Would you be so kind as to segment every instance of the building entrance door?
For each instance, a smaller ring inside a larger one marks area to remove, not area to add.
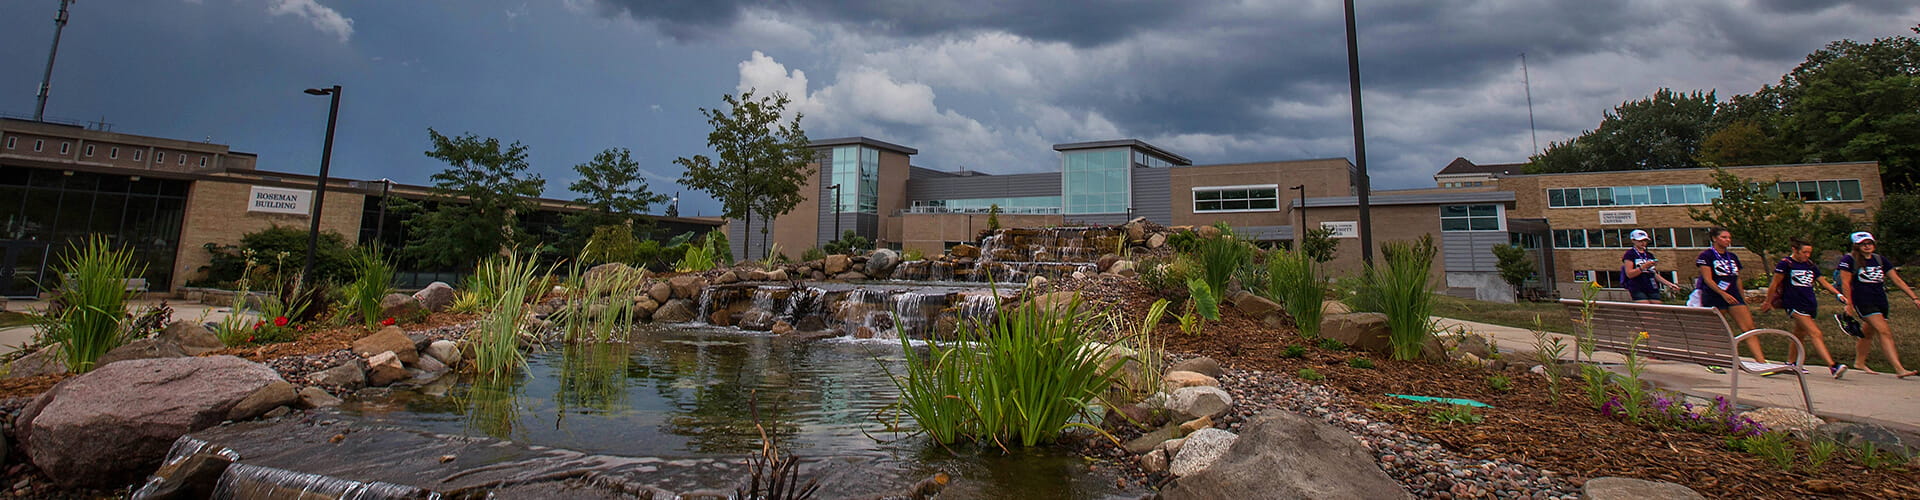
[[[0,296],[13,297],[37,297],[46,262],[48,244],[46,242],[26,240],[0,240]]]

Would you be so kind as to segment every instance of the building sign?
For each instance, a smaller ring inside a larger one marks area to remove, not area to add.
[[[1634,210],[1603,210],[1598,212],[1600,224],[1607,225],[1630,225],[1637,224],[1637,212]]]
[[[253,186],[248,199],[248,212],[260,212],[305,215],[310,213],[312,191],[306,190]]]
[[[1332,231],[1332,238],[1358,238],[1357,222],[1351,221],[1335,221],[1333,222],[1322,222],[1321,227]]]
[[[1587,282],[1591,281],[1590,271],[1586,270],[1574,270],[1573,274],[1575,282]]]

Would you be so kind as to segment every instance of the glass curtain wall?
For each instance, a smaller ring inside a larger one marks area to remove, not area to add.
[[[1128,150],[1123,149],[1080,151],[1069,152],[1064,155],[1063,178],[1063,207],[1066,214],[1106,214],[1127,212],[1130,201],[1130,171],[1131,165]]]
[[[91,234],[105,235],[115,246],[132,250],[135,266],[144,266],[150,290],[165,290],[170,288],[190,181],[122,175],[0,166],[0,242],[16,250],[11,252],[14,278],[50,287],[57,281],[49,269],[76,244]],[[17,249],[31,247],[45,250],[28,254]]]
[[[840,185],[839,196],[838,213],[856,212],[870,214],[877,214],[878,182],[878,150],[855,146],[833,147],[832,154],[831,183]],[[832,212],[836,209],[829,207],[828,211]]]

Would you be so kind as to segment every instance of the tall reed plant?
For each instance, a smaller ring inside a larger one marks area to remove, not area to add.
[[[646,270],[624,266],[612,266],[596,271],[582,269],[584,259],[576,259],[571,268],[567,298],[564,307],[555,315],[564,328],[566,340],[571,342],[586,341],[605,342],[613,338],[613,332],[636,321],[637,306],[631,298],[631,292],[642,289],[646,280]]]
[[[1324,310],[1323,305],[1327,290],[1326,283],[1317,276],[1314,261],[1302,252],[1289,252],[1274,250],[1267,255],[1268,286],[1265,291],[1266,298],[1281,304],[1294,319],[1301,335],[1310,338],[1317,337]]]
[[[352,265],[354,280],[346,284],[343,288],[344,295],[340,304],[340,311],[344,314],[349,314],[358,319],[365,328],[371,330],[379,327],[384,318],[380,317],[382,299],[395,291],[393,284],[396,273],[393,266],[374,249],[368,248],[357,253],[353,258]]]
[[[1397,360],[1410,360],[1418,358],[1427,340],[1431,338],[1437,326],[1432,317],[1436,301],[1430,274],[1432,262],[1437,253],[1430,236],[1424,236],[1419,240],[1389,242],[1383,245],[1384,267],[1376,265],[1368,268],[1363,275],[1355,295],[1350,298],[1349,305],[1355,311],[1384,313],[1387,317],[1392,355]]]
[[[1218,294],[1224,294],[1235,271],[1252,258],[1253,248],[1237,238],[1230,226],[1219,224],[1220,234],[1212,238],[1202,238],[1196,242],[1192,253],[1194,258],[1200,265],[1201,275],[1211,290]]]
[[[127,303],[134,295],[125,286],[125,279],[142,275],[146,267],[134,265],[131,252],[113,248],[104,236],[92,235],[83,243],[76,242],[68,253],[61,257],[59,269],[62,277],[61,291],[57,300],[63,305],[57,315],[44,323],[40,333],[43,341],[59,345],[68,369],[76,374],[91,371],[100,355],[131,341]]]
[[[532,259],[521,258],[517,253],[491,259],[480,265],[475,274],[485,274],[496,280],[494,284],[498,288],[487,291],[497,293],[489,304],[490,309],[468,332],[468,342],[475,349],[476,367],[484,378],[501,379],[509,376],[525,364],[525,357],[520,348],[521,326],[531,310],[528,304],[529,294],[534,285],[544,283],[550,271],[544,273]]]
[[[1141,371],[1137,386],[1130,386],[1125,388],[1135,396],[1146,396],[1157,390],[1157,385],[1165,373],[1165,337],[1155,335],[1154,331],[1163,319],[1170,305],[1166,299],[1158,299],[1150,305],[1147,313],[1136,322],[1124,322],[1119,315],[1109,315],[1113,331],[1121,332],[1127,336],[1116,340],[1116,344],[1124,346],[1136,353]]]

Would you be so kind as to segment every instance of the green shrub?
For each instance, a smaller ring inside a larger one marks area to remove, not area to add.
[[[1363,357],[1355,357],[1357,358],[1352,358],[1347,361],[1347,365],[1350,367],[1362,369],[1372,369],[1376,367],[1370,359]]]
[[[360,323],[369,330],[375,329],[384,318],[380,317],[382,298],[394,292],[393,285],[396,270],[374,249],[364,249],[355,256],[353,263],[354,280],[343,286],[344,296],[340,304],[339,310],[342,317],[349,314],[359,319]]]
[[[1251,258],[1253,250],[1248,244],[1236,238],[1229,228],[1222,230],[1219,236],[1212,238],[1204,238],[1198,241],[1192,254],[1200,269],[1201,275],[1210,289],[1217,294],[1224,293],[1235,271]]]
[[[727,235],[722,231],[710,231],[706,234],[703,242],[709,256],[715,261],[716,265],[730,267],[735,263]]]
[[[203,246],[212,256],[206,269],[208,281],[224,284],[244,278],[252,278],[259,282],[272,281],[292,281],[290,276],[284,277],[279,274],[296,272],[303,267],[309,238],[307,227],[276,226],[243,235],[239,246],[223,245],[208,243]],[[337,232],[323,231],[318,239],[314,275],[315,280],[344,280],[352,270],[354,251],[347,245],[344,237]],[[278,260],[280,265],[270,269],[263,269],[248,265],[247,250],[252,250],[255,264]],[[263,273],[267,275],[248,276]]]
[[[1507,375],[1501,374],[1495,374],[1489,376],[1486,380],[1487,386],[1491,389],[1498,392],[1508,392],[1512,390],[1512,384],[1511,380]]]
[[[866,238],[857,234],[854,230],[845,230],[840,238],[826,244],[824,250],[829,254],[845,254],[849,255],[866,253],[874,248],[872,242]]]
[[[1201,238],[1194,232],[1189,230],[1171,233],[1167,238],[1167,244],[1177,252],[1182,253],[1191,252],[1195,247]]]
[[[1312,260],[1302,253],[1294,252],[1283,252],[1277,250],[1268,254],[1267,261],[1269,284],[1265,291],[1266,298],[1281,304],[1294,319],[1300,334],[1308,338],[1317,337],[1323,316],[1323,304],[1327,291],[1326,283],[1317,277]]]
[[[1161,293],[1185,289],[1187,280],[1195,276],[1191,259],[1178,254],[1168,257],[1149,257],[1142,260],[1136,267],[1139,279],[1144,286]]]
[[[1330,338],[1323,338],[1319,341],[1318,346],[1323,349],[1333,351],[1344,351],[1347,347],[1344,343]]]
[[[1355,295],[1349,298],[1350,309],[1359,312],[1377,312],[1386,314],[1393,359],[1412,360],[1418,358],[1425,343],[1433,334],[1435,326],[1432,316],[1436,301],[1429,272],[1437,252],[1430,235],[1423,235],[1420,240],[1388,242],[1382,247],[1386,265],[1369,267],[1364,273]]]
[[[1297,373],[1298,377],[1307,381],[1320,381],[1325,379],[1325,376],[1321,374],[1317,371],[1311,368],[1302,368]]]
[[[1433,410],[1429,415],[1430,422],[1447,425],[1465,423],[1480,423],[1485,418],[1474,413],[1472,407],[1461,405],[1445,405],[1445,407]]]
[[[583,261],[589,265],[613,262],[637,262],[636,256],[639,252],[640,243],[636,241],[629,227],[623,224],[594,227],[592,235],[586,243],[576,261]],[[654,249],[657,253],[658,244],[654,243]]]
[[[917,249],[906,249],[901,254],[901,262],[919,261],[925,259],[923,252]]]
[[[703,272],[715,268],[721,260],[718,254],[717,256],[711,242],[714,240],[710,238],[706,244],[689,246],[674,267],[677,272]],[[719,250],[720,254],[727,255],[731,250]]]
[[[1290,345],[1286,347],[1281,355],[1284,358],[1303,358],[1307,350],[1304,346],[1296,345]]]
[[[812,247],[814,248],[809,248],[802,253],[800,260],[803,262],[809,262],[823,259],[828,255],[825,250],[819,247]]]
[[[67,367],[72,373],[84,373],[92,370],[98,357],[132,340],[127,305],[133,294],[126,289],[125,279],[145,274],[144,266],[135,266],[130,250],[112,248],[104,235],[90,235],[83,243],[77,242],[59,259],[58,276],[62,277],[61,290],[56,299],[60,306],[58,311],[46,319],[39,334],[42,342],[59,345]]]
[[[1192,302],[1193,310],[1202,318],[1209,320],[1220,320],[1219,298],[1215,290],[1207,283],[1199,278],[1188,279],[1187,285]]]

